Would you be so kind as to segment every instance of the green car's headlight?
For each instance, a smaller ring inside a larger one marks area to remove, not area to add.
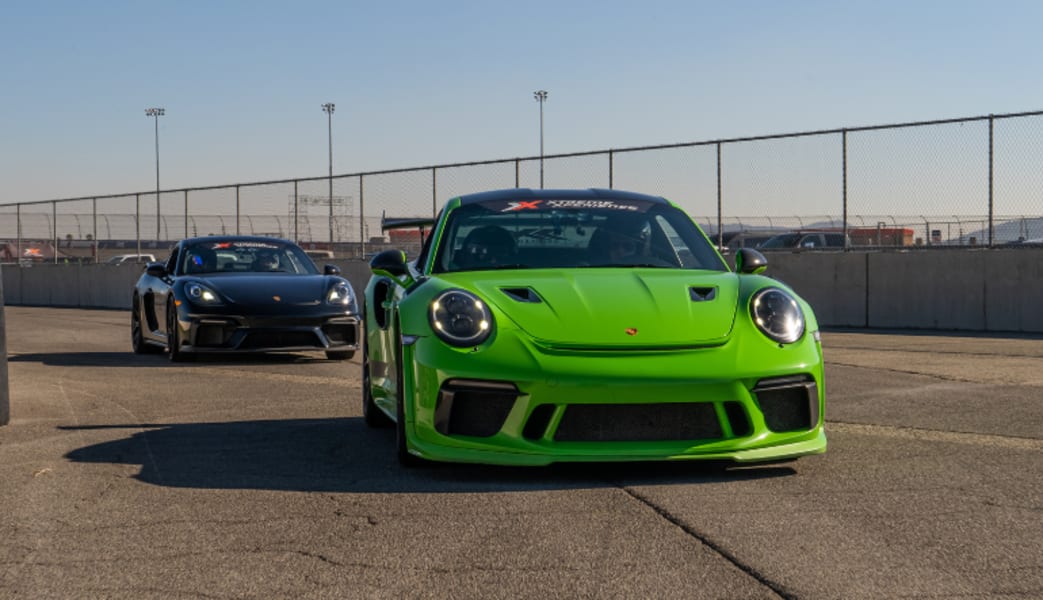
[[[777,342],[785,344],[795,342],[802,337],[805,327],[805,321],[803,313],[797,301],[789,294],[778,288],[766,288],[755,293],[751,300],[750,307],[751,316],[759,329],[768,337]]]
[[[194,282],[186,283],[185,291],[190,301],[199,304],[216,305],[221,303],[219,296],[211,289],[199,283]]]
[[[440,293],[431,303],[429,314],[431,325],[437,336],[448,344],[459,347],[475,346],[487,339],[493,329],[493,321],[491,313],[483,301],[465,290],[452,289]]]

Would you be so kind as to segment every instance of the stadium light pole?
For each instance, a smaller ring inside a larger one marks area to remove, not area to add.
[[[157,230],[156,234],[157,248],[160,241],[161,229],[160,192],[160,177],[158,129],[158,117],[165,115],[165,109],[154,107],[145,109],[145,114],[149,117],[154,118],[155,124],[155,145],[156,167],[156,196],[157,218]]]
[[[329,210],[329,249],[333,250],[333,203],[332,162],[332,115],[335,109],[335,103],[326,103],[322,104],[322,110],[328,114],[328,137],[329,159],[329,186],[328,190]]]
[[[543,112],[543,106],[548,96],[548,92],[545,90],[538,90],[534,92],[534,97],[539,104],[540,139],[540,188],[543,189],[544,185],[544,157]]]

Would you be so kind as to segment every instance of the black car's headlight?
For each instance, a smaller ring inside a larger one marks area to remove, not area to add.
[[[784,344],[796,342],[802,337],[805,327],[805,319],[799,304],[793,296],[778,288],[766,288],[755,293],[751,299],[750,308],[751,316],[757,326],[766,336],[775,341]]]
[[[327,304],[339,306],[348,306],[352,304],[353,300],[353,292],[349,284],[345,282],[336,282],[330,289],[327,294],[326,299]]]
[[[480,299],[466,290],[452,289],[440,293],[431,303],[429,314],[431,325],[437,336],[448,344],[459,347],[475,346],[487,339],[493,328],[493,319],[487,305]]]
[[[195,304],[210,305],[220,305],[222,302],[218,294],[208,287],[200,283],[194,282],[190,282],[185,285],[185,292],[188,299]]]

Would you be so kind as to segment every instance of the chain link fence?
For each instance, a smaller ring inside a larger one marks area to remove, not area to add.
[[[338,257],[364,257],[389,245],[415,250],[419,232],[382,232],[381,217],[430,217],[452,197],[478,191],[518,187],[624,189],[665,196],[685,209],[718,242],[762,240],[775,233],[829,232],[837,235],[841,247],[991,247],[1043,243],[1043,111],[1032,112],[553,155],[320,177],[105,196],[0,204],[0,262],[102,262],[120,253],[164,255],[172,244],[185,237],[225,234],[269,235],[294,240],[306,248],[333,250]]]

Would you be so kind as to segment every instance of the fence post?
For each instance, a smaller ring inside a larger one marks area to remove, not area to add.
[[[142,247],[141,244],[140,223],[141,219],[140,208],[140,194],[135,194],[135,223],[136,253],[140,256]]]
[[[91,249],[93,257],[93,261],[96,265],[99,261],[98,245],[97,208],[97,198],[92,198],[92,230]]]
[[[613,150],[609,150],[608,155],[609,168],[609,172],[608,189],[614,189],[614,154]]]
[[[186,189],[184,192],[184,237],[186,238],[190,237],[189,232],[189,191]]]
[[[16,260],[21,261],[22,255],[22,233],[21,210],[21,204],[16,204],[16,218],[17,240],[16,247],[17,255]]]
[[[993,194],[994,178],[994,115],[989,114],[988,161],[988,242],[990,249],[994,244],[994,198]]]
[[[432,217],[434,218],[437,214],[437,167],[432,167]]]
[[[299,234],[299,207],[298,203],[299,199],[298,189],[299,181],[294,179],[293,219],[293,241],[299,245],[301,242]]]
[[[722,166],[722,147],[720,142],[716,143],[716,176],[717,198],[717,243],[719,250],[723,245],[723,233],[722,200],[722,183],[721,178]]]
[[[842,139],[842,208],[843,246],[844,250],[849,250],[849,245],[848,236],[849,232],[848,223],[848,201],[847,197],[848,191],[847,178],[847,129],[841,131]]]
[[[8,374],[7,365],[6,336],[6,328],[4,314],[3,281],[3,267],[0,265],[0,426],[8,424],[10,419]]]
[[[365,259],[366,253],[365,209],[364,196],[364,176],[359,174],[359,185],[360,237],[360,254],[359,258]]]
[[[57,216],[57,201],[52,201],[53,240],[54,260],[53,259],[54,264],[59,264],[59,238]]]

